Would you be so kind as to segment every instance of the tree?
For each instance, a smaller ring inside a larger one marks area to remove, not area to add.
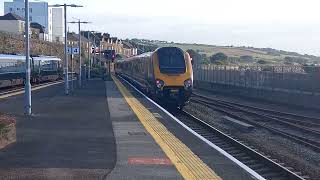
[[[188,49],[187,51],[192,59],[194,64],[199,64],[200,63],[202,59],[201,54],[200,54],[192,49]]]
[[[213,63],[216,61],[223,61],[227,60],[228,56],[221,52],[219,52],[215,54],[210,57],[210,61]]]
[[[256,62],[259,64],[267,64],[269,63],[265,60],[260,60]]]
[[[249,61],[253,61],[253,57],[249,55],[243,55],[245,56],[240,56],[241,61],[242,60]]]

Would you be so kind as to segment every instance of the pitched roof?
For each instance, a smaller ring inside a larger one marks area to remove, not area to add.
[[[124,48],[131,49],[135,47],[130,43],[126,41],[122,41],[122,43],[124,47]]]
[[[12,13],[9,13],[3,16],[0,16],[0,20],[19,20],[24,21],[24,18],[21,17],[17,15]]]
[[[44,33],[44,31],[45,27],[40,24],[35,22],[31,22],[30,25],[31,28],[39,29],[40,31],[40,33]]]
[[[72,33],[68,33],[68,37],[67,35],[69,41],[78,41],[79,39],[79,34]],[[88,38],[84,37],[85,36],[81,35],[81,41],[84,42],[89,42]]]

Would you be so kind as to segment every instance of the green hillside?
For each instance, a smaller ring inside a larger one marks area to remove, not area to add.
[[[224,64],[268,64],[287,65],[310,64],[320,64],[320,57],[309,55],[303,55],[298,53],[279,50],[268,48],[241,47],[227,46],[220,46],[200,44],[172,43],[174,42],[169,43],[164,41],[148,40],[136,39],[132,39],[133,43],[143,47],[143,46],[151,48],[143,48],[151,51],[157,47],[174,46],[179,47],[187,51],[191,49],[201,55],[203,62],[210,63],[215,63],[210,57],[217,53],[222,53],[226,55],[227,59],[217,62]]]

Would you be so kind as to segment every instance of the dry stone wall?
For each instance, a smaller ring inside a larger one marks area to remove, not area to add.
[[[24,44],[23,35],[8,33],[4,32],[0,32],[0,53],[4,54],[13,53],[20,54],[24,54]],[[36,39],[30,39],[30,49],[31,55],[41,55],[56,56],[62,59],[64,51],[63,50],[63,44],[60,43],[48,42]]]

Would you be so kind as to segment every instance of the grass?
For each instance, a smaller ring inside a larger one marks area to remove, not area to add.
[[[191,49],[200,51],[198,52],[204,54],[208,56],[210,56],[219,52],[221,52],[227,55],[228,56],[234,57],[247,56],[252,56],[253,58],[270,59],[268,60],[278,59],[282,59],[285,57],[283,56],[276,56],[267,54],[267,52],[259,50],[246,48],[240,47],[228,47],[218,46],[199,44],[185,44],[176,43],[172,44],[157,44],[160,46],[176,46],[181,48],[185,50]]]
[[[14,117],[9,116],[2,113],[0,113],[0,130],[3,129],[9,125],[17,123],[16,122],[16,121]]]
[[[181,48],[184,50],[192,49],[202,54],[206,54],[208,58],[209,57],[214,54],[221,52],[225,54],[229,57],[234,57],[238,58],[242,56],[252,56],[254,60],[255,61],[249,62],[239,62],[241,61],[237,62],[241,64],[244,63],[255,64],[258,60],[263,60],[271,64],[284,64],[286,56],[303,58],[308,60],[311,62],[314,60],[301,55],[302,56],[292,55],[287,55],[283,53],[272,54],[266,50],[247,47],[243,47],[223,46],[219,46],[200,44],[195,44],[173,43],[157,43],[157,45],[161,47],[168,46],[176,46]],[[315,60],[320,62],[319,60]]]

